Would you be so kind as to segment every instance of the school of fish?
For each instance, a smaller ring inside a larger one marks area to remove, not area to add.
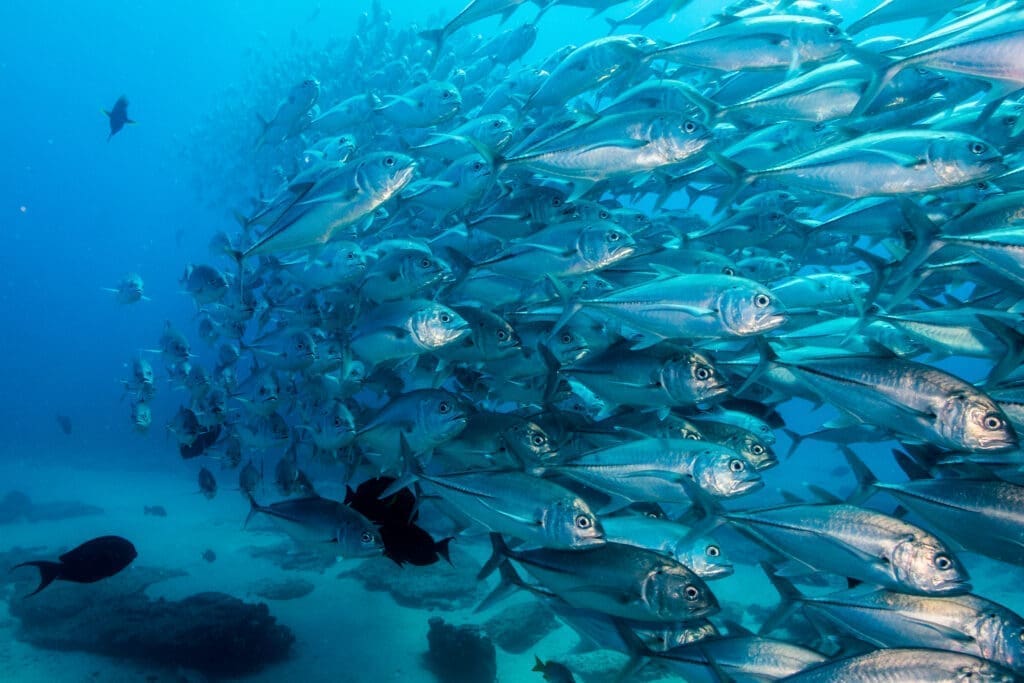
[[[197,304],[199,349],[169,321],[155,350],[183,402],[167,426],[185,459],[211,456],[237,472],[252,512],[277,521],[296,541],[341,555],[421,565],[448,558],[448,544],[485,544],[493,550],[479,577],[501,577],[484,608],[517,591],[529,591],[588,642],[629,655],[623,679],[656,669],[687,681],[1024,681],[1024,616],[971,590],[977,561],[1024,565],[1024,227],[1024,104],[1024,2],[885,0],[862,16],[846,17],[816,0],[746,0],[724,9],[689,35],[645,35],[647,24],[686,10],[687,1],[472,0],[462,11],[428,27],[401,26],[376,2],[348,38],[277,63],[259,101],[237,97],[220,112],[238,139],[197,138],[190,159],[220,176],[222,192],[260,194],[258,202],[235,208],[240,227],[214,236],[208,262],[187,265],[180,284]],[[607,13],[611,33],[525,61],[553,5]],[[781,595],[763,624],[724,619],[739,557],[762,570]],[[848,464],[836,486],[770,492],[764,474],[814,450],[816,460],[843,456]],[[145,353],[124,381],[134,427],[149,430],[157,380]],[[279,502],[257,502],[264,468],[272,465]],[[142,298],[141,278],[133,274],[113,292],[125,303]],[[573,681],[567,666],[536,659],[546,680]],[[350,486],[345,501],[316,494],[327,479]],[[199,488],[216,496],[216,474],[204,466]],[[476,21],[502,16],[497,32],[475,34]],[[913,36],[885,34],[894,24],[921,27]],[[798,412],[817,426],[809,430],[782,419]],[[248,150],[237,162],[222,161],[231,145]],[[788,455],[776,453],[778,432],[786,433]]]

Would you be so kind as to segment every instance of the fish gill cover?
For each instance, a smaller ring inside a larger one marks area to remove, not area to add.
[[[182,145],[200,200],[226,216],[203,262],[182,263],[181,288],[195,303],[196,318],[168,320],[123,378],[134,430],[171,435],[209,500],[224,494],[217,478],[237,478],[253,518],[276,523],[305,550],[369,567],[367,579],[445,568],[458,545],[477,552],[458,559],[501,581],[480,606],[487,610],[518,590],[598,647],[620,651],[625,676],[675,675],[687,680],[955,680],[961,674],[1008,681],[1024,674],[1024,624],[1007,592],[972,595],[972,584],[992,588],[993,561],[1024,565],[1024,478],[1018,432],[1024,423],[1024,339],[1020,153],[1024,78],[1024,5],[1018,2],[887,2],[859,9],[802,1],[736,3],[475,0],[419,26],[379,2],[323,46],[297,40],[287,52],[254,51],[250,81],[230,90]],[[571,680],[596,664],[566,650],[537,658],[535,678]],[[110,289],[117,301],[133,305],[145,298],[142,277],[134,272]],[[566,19],[582,39],[564,45]],[[170,393],[177,412],[155,408]]]

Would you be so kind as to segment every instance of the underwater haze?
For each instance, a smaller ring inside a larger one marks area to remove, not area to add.
[[[0,679],[7,681],[442,681],[855,681],[1024,680],[1024,450],[1024,223],[1024,4],[1014,0],[834,0],[443,0],[298,0],[294,2],[11,2],[0,5],[2,278],[0,513],[0,572]]]

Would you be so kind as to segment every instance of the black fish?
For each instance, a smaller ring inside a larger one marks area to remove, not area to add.
[[[61,555],[58,562],[44,561],[31,561],[16,565],[13,569],[25,566],[34,566],[40,570],[41,580],[37,589],[25,597],[35,595],[56,579],[80,583],[91,583],[117,574],[131,563],[137,556],[137,551],[131,542],[118,536],[103,536],[86,542],[70,551]]]
[[[122,95],[115,103],[113,107],[110,111],[104,110],[104,113],[109,117],[110,131],[107,142],[127,124],[133,124],[137,122],[128,117],[127,112],[128,101],[126,97]]]
[[[217,557],[215,552],[211,549],[206,549],[201,556],[203,559],[209,563],[216,561]]]
[[[217,483],[213,474],[206,467],[202,467],[198,475],[198,480],[201,493],[209,499],[215,497],[217,490]]]
[[[167,515],[166,509],[162,506],[158,505],[152,506],[144,506],[144,515],[151,516],[162,517],[166,517]]]
[[[409,489],[405,488],[383,499],[379,498],[381,494],[394,483],[395,479],[388,477],[380,477],[365,481],[354,490],[348,487],[344,502],[377,524],[406,525],[415,521],[417,515],[415,511],[416,501],[415,497]]]
[[[384,555],[394,561],[400,566],[407,563],[417,566],[426,566],[436,563],[441,556],[451,565],[448,546],[453,537],[448,537],[440,541],[435,542],[428,532],[417,525],[411,524],[391,525],[386,524],[380,527],[380,532],[384,548]]]
[[[63,415],[57,415],[56,419],[65,435],[70,435],[72,432],[72,423],[70,417]]]

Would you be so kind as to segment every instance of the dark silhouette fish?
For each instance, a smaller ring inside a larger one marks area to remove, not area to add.
[[[384,548],[384,555],[400,566],[407,563],[416,566],[427,566],[435,563],[442,557],[451,565],[448,546],[453,537],[447,537],[440,541],[435,541],[426,530],[412,523],[398,525],[394,524],[385,524],[380,527],[380,532]]]
[[[144,506],[144,515],[151,516],[162,517],[166,517],[167,515],[166,509],[162,506],[158,505],[152,506]]]
[[[363,482],[354,490],[348,487],[344,502],[378,524],[404,525],[415,521],[417,515],[415,511],[416,498],[408,488],[404,488],[382,499],[380,497],[396,480],[390,477],[378,477]]]
[[[451,537],[436,542],[427,531],[415,524],[418,514],[416,510],[416,498],[407,487],[383,498],[379,498],[396,480],[390,477],[379,477],[362,482],[355,490],[348,488],[344,502],[378,525],[384,547],[384,555],[401,566],[407,563],[417,566],[427,566],[435,563],[442,557],[451,564],[448,548]]]
[[[128,117],[127,112],[128,101],[126,97],[122,95],[115,103],[110,111],[104,110],[104,113],[108,116],[110,128],[110,132],[108,136],[108,142],[116,134],[127,124],[135,124],[136,122]]]
[[[198,475],[198,480],[200,491],[207,499],[211,499],[216,496],[217,488],[217,483],[213,474],[206,467],[202,467]]]
[[[56,579],[78,583],[92,583],[117,574],[129,565],[137,556],[137,551],[131,542],[118,536],[104,536],[90,540],[60,556],[58,562],[46,561],[31,561],[16,565],[13,569],[25,566],[33,566],[39,568],[41,580],[37,589],[24,597],[29,597],[41,591]]]
[[[70,435],[72,432],[72,422],[70,417],[63,415],[57,415],[56,419],[59,424],[61,429],[65,435]]]

